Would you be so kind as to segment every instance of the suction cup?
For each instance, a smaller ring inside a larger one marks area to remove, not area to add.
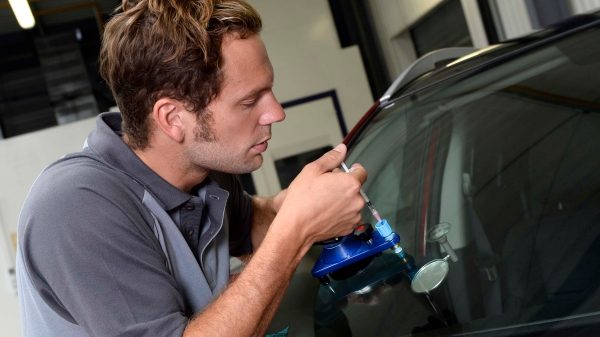
[[[447,261],[443,259],[437,259],[429,262],[424,265],[417,271],[412,280],[411,285],[412,290],[417,293],[427,293],[437,288],[445,279],[449,271],[449,265]]]
[[[443,222],[434,226],[428,231],[426,239],[429,242],[438,242],[443,250],[448,253],[452,262],[458,262],[458,256],[450,244],[447,239],[447,234],[450,232],[451,226],[449,223]]]
[[[450,224],[445,222],[443,222],[433,227],[428,231],[427,236],[427,241],[432,242],[439,242],[440,240],[444,240],[446,236],[449,232],[451,228]]]

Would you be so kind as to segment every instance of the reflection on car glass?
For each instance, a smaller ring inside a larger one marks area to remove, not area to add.
[[[425,297],[414,296],[409,283],[400,277],[394,284],[382,282],[378,292],[368,287],[330,302],[323,298],[319,310],[329,307],[329,322],[344,322],[353,336],[391,336],[417,333],[440,335],[475,333],[483,335],[536,335],[549,331],[564,335],[573,329],[595,333],[600,323],[600,258],[600,112],[600,43],[600,34],[595,27],[473,73],[459,81],[448,81],[393,101],[365,126],[348,154],[348,162],[359,162],[367,168],[369,176],[364,186],[366,192],[402,239],[403,247],[414,254],[415,264],[421,266],[433,259],[442,259],[453,251],[459,261],[449,267],[447,279],[430,295],[438,310],[437,314]],[[452,230],[445,235],[450,248],[425,240],[427,231],[442,222],[450,223]],[[385,254],[371,261],[374,268],[385,259]]]

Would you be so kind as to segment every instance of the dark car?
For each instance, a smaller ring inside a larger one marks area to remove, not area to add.
[[[322,248],[317,246],[299,268],[273,326],[278,329],[289,325],[289,336],[589,336],[600,335],[600,17],[597,13],[577,17],[524,38],[508,42],[457,58],[467,50],[452,49],[429,55],[407,70],[365,116],[346,139],[350,149],[347,164],[358,162],[367,168],[369,177],[363,188],[375,207],[401,238],[400,243],[411,264],[418,268],[433,260],[442,261],[445,266],[440,284],[435,284],[429,292],[415,292],[405,263],[389,249],[344,269],[344,275],[332,278],[329,285],[320,284],[309,273]],[[370,213],[365,209],[364,219],[376,223]]]

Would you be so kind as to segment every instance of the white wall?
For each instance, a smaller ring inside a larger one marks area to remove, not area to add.
[[[265,41],[275,72],[275,92],[281,103],[329,90],[335,89],[337,93],[348,129],[354,125],[372,104],[368,82],[357,46],[341,49],[327,0],[280,1],[263,0],[251,0],[263,17],[264,21],[262,36]],[[301,106],[287,111],[287,120],[273,126],[273,138],[269,145],[262,168],[252,174],[258,194],[272,194],[280,190],[273,161],[277,159],[327,145],[335,145],[342,140],[339,128],[331,123],[329,110],[319,110],[323,117],[306,113]],[[295,122],[299,118],[313,118],[312,127],[307,129]],[[332,137],[321,137],[327,132]]]
[[[467,25],[473,44],[474,48],[483,48],[488,46],[489,42],[486,35],[485,29],[481,15],[479,6],[476,0],[461,0],[461,2]]]
[[[494,2],[500,24],[500,36],[502,40],[507,39],[516,38],[530,33],[534,31],[530,16],[527,7],[525,0],[495,0]],[[568,3],[572,14],[578,14],[598,10],[600,7],[600,0],[569,0]]]
[[[301,1],[287,0],[249,0],[263,16],[263,29],[262,36],[265,41],[275,72],[275,91],[279,100],[283,102],[331,89],[336,89],[338,93],[347,124],[352,127],[372,104],[367,78],[363,68],[358,47],[340,48],[333,20],[326,0],[305,0]]]
[[[502,0],[500,1],[496,0],[495,2],[501,24],[503,30],[502,39],[509,39],[518,37],[529,33],[533,31],[533,28],[530,17],[524,0]]]
[[[371,105],[372,99],[357,47],[340,49],[333,20],[326,0],[250,0],[263,16],[264,28],[262,34],[275,70],[275,92],[282,102],[333,89],[337,92],[347,125],[351,128]],[[8,241],[3,233],[15,232],[19,210],[29,187],[42,168],[62,155],[80,149],[86,136],[93,127],[94,120],[90,119],[12,138],[0,140],[0,225],[3,229],[0,233],[1,272],[5,274],[6,270],[14,265],[14,258],[11,254]],[[6,281],[0,285],[0,316],[1,336],[20,336],[17,298]],[[272,149],[294,148],[285,141],[294,137],[277,137],[269,144]],[[294,125],[283,123],[277,134],[289,134],[295,131]],[[318,116],[313,113],[314,125],[328,125],[318,120]],[[339,129],[331,130],[337,141],[341,140]]]
[[[576,14],[588,12],[596,10],[600,7],[600,0],[570,0],[570,3],[573,13],[577,13]]]
[[[378,37],[390,75],[393,79],[417,59],[413,43],[408,29],[419,19],[439,4],[442,0],[369,0],[369,5]],[[479,48],[487,47],[488,43],[478,6],[476,0],[460,0],[471,37],[474,47]]]
[[[442,1],[440,0],[368,0],[375,27],[388,69],[389,74],[394,78],[413,62],[416,58],[416,54],[407,29],[421,17]]]

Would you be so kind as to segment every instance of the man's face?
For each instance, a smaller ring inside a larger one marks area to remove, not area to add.
[[[192,165],[205,169],[237,174],[250,172],[259,168],[263,161],[262,154],[267,148],[267,142],[271,136],[271,124],[285,119],[284,111],[272,92],[273,80],[273,69],[261,38],[256,34],[245,39],[229,36],[224,39],[222,44],[224,81],[222,91],[206,108],[206,117],[198,119],[191,142],[186,145],[186,155],[191,161]]]

